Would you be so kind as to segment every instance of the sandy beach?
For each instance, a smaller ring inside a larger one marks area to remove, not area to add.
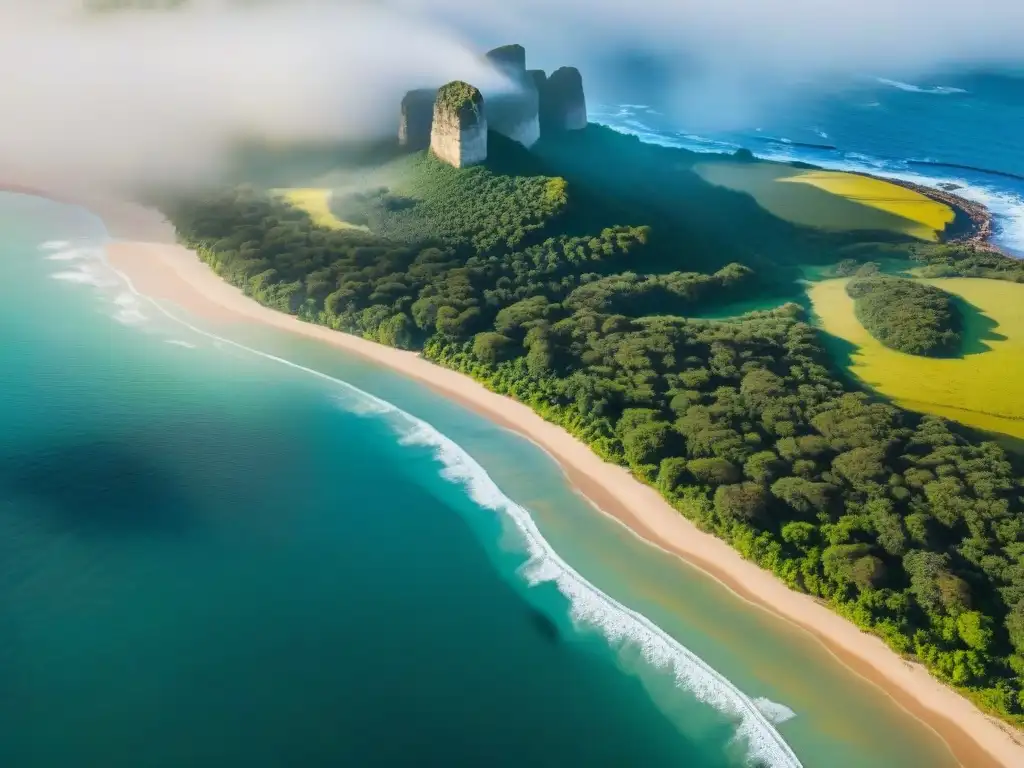
[[[905,709],[935,731],[965,768],[1024,766],[1024,736],[981,712],[970,702],[932,678],[923,667],[897,656],[879,639],[860,630],[811,597],[790,590],[772,574],[747,561],[725,543],[699,530],[668,505],[653,489],[638,482],[623,468],[605,463],[588,448],[559,427],[545,421],[525,405],[492,392],[462,374],[436,366],[412,352],[398,350],[335,331],[262,307],[216,276],[193,252],[173,243],[173,230],[155,213],[132,207],[106,205],[92,208],[103,215],[115,237],[124,238],[107,247],[109,263],[129,279],[140,293],[160,301],[169,301],[201,318],[222,322],[259,322],[322,341],[350,353],[355,353],[419,381],[442,394],[537,443],[559,463],[572,485],[603,512],[617,519],[642,538],[708,573],[752,604],[801,627],[822,643],[839,661],[880,688]]]

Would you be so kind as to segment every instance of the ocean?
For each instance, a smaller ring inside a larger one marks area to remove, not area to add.
[[[0,392],[0,766],[93,766],[583,765],[594,766],[791,766],[939,768],[956,764],[935,735],[800,630],[746,603],[709,577],[644,543],[575,494],[551,459],[531,443],[396,374],[309,339],[250,324],[206,321],[137,294],[103,259],[103,223],[82,209],[24,195],[0,194]]]
[[[806,97],[766,115],[752,117],[749,125],[718,132],[694,132],[672,118],[673,105],[652,97],[649,104],[622,103],[605,95],[606,103],[592,106],[590,119],[651,142],[703,152],[730,152],[744,146],[761,158],[786,161],[799,160],[832,169],[861,171],[936,187],[941,184],[957,184],[956,193],[987,206],[994,214],[994,241],[1011,254],[1024,257],[1024,161],[1019,128],[1024,122],[1024,75],[1000,73],[936,74],[910,82],[866,75],[838,84],[827,93]]]

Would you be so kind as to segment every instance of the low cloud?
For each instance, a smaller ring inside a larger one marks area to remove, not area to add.
[[[195,2],[173,11],[129,11],[86,15],[76,3],[47,0],[0,0],[0,111],[5,122],[0,132],[0,179],[39,177],[117,184],[143,179],[176,182],[211,177],[228,144],[244,136],[282,142],[367,138],[397,129],[397,105],[406,89],[462,77],[496,88],[501,78],[481,62],[478,52],[448,28],[411,13],[394,14],[370,5],[302,2],[241,8],[226,2]]]
[[[177,10],[84,14],[81,0],[0,0],[0,106],[5,122],[0,134],[0,179],[43,174],[112,184],[139,179],[181,180],[208,177],[228,144],[243,135],[281,141],[356,139],[393,132],[403,91],[460,77],[487,89],[501,87],[497,75],[482,64],[478,52],[494,45],[517,41],[527,46],[532,67],[580,66],[592,101],[611,91],[625,99],[633,88],[645,96],[657,90],[661,105],[692,125],[733,127],[785,107],[807,94],[835,89],[851,75],[866,74],[909,79],[954,66],[999,66],[1024,62],[1024,4],[1000,0],[976,0],[968,5],[950,0],[784,0],[769,4],[752,0],[571,0],[377,0],[265,1],[187,0]]]
[[[537,66],[579,65],[584,71],[589,92],[598,94],[605,88],[626,99],[629,85],[641,91],[661,89],[662,106],[712,127],[730,127],[728,123],[749,123],[808,95],[845,87],[851,77],[866,75],[912,79],[966,66],[982,68],[1024,64],[1024,3],[1004,0],[866,0],[777,0],[771,3],[760,0],[518,0],[512,2],[449,0],[389,0],[389,6],[425,15],[487,45],[516,40],[527,46]]]

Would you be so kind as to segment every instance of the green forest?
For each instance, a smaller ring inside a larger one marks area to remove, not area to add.
[[[949,293],[933,286],[905,278],[875,274],[853,277],[846,285],[847,292],[855,301],[855,312],[858,319],[873,336],[888,347],[909,354],[938,357],[955,355],[961,348],[963,319],[954,299]]]
[[[181,238],[223,277],[265,305],[329,327],[422,354],[525,403],[656,489],[681,513],[799,591],[808,592],[1009,722],[1024,724],[1024,492],[1015,456],[937,417],[921,417],[860,392],[833,367],[823,340],[798,303],[786,302],[802,264],[903,255],[943,269],[1014,272],[1008,264],[964,248],[924,249],[882,237],[874,244],[798,228],[763,213],[748,196],[707,185],[687,169],[695,160],[685,151],[649,146],[592,125],[571,141],[542,142],[530,156],[492,141],[492,159],[483,167],[456,171],[423,152],[398,161],[394,184],[337,200],[336,215],[370,229],[328,230],[256,187],[242,186],[164,205]],[[778,296],[778,308],[723,320],[702,319],[709,309],[756,296]],[[953,328],[951,317],[934,327],[938,336]],[[903,291],[896,299],[903,305],[920,299]]]

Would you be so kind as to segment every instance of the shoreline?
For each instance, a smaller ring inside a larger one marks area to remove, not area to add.
[[[941,244],[970,246],[979,250],[997,253],[1004,256],[1011,257],[992,241],[994,233],[994,218],[992,212],[985,206],[958,195],[952,190],[930,187],[897,178],[884,177],[857,171],[846,171],[849,173],[887,182],[913,191],[951,207],[955,214],[965,216],[971,223],[969,230],[963,233],[947,239],[940,240]]]
[[[104,222],[112,240],[106,248],[108,262],[144,296],[159,301],[169,301],[200,318],[225,322],[255,322],[316,339],[405,375],[497,424],[528,439],[554,459],[576,493],[645,542],[675,556],[719,582],[749,604],[807,632],[844,666],[876,687],[935,734],[965,768],[1024,765],[1024,734],[981,711],[972,703],[932,677],[922,666],[899,656],[876,637],[862,631],[815,598],[789,589],[774,575],[743,559],[730,545],[700,530],[675,510],[652,488],[637,481],[625,468],[603,462],[590,448],[522,403],[493,392],[467,376],[431,363],[415,352],[390,348],[261,306],[215,274],[195,253],[176,243],[173,227],[156,211],[109,198],[44,191],[31,185],[0,184],[0,191],[37,196],[86,208]]]
[[[625,468],[604,463],[590,448],[519,402],[493,392],[463,374],[437,366],[414,352],[395,349],[310,323],[259,305],[211,271],[194,252],[174,243],[171,225],[154,221],[154,212],[133,206],[123,207],[108,224],[114,237],[141,231],[162,232],[155,242],[139,242],[126,238],[107,247],[109,264],[129,277],[140,293],[154,299],[169,301],[203,319],[232,322],[257,322],[322,341],[406,375],[496,423],[529,439],[556,460],[572,487],[601,512],[610,516],[649,543],[678,557],[720,582],[747,602],[807,631],[845,666],[874,685],[935,733],[962,765],[977,768],[1024,765],[1024,737],[1009,726],[982,713],[973,704],[930,676],[923,667],[898,656],[877,637],[863,632],[811,596],[792,591],[770,573],[745,560],[726,543],[700,530],[666,503],[656,491],[633,478]],[[139,217],[150,220],[141,228]],[[128,215],[128,226],[119,217]]]

